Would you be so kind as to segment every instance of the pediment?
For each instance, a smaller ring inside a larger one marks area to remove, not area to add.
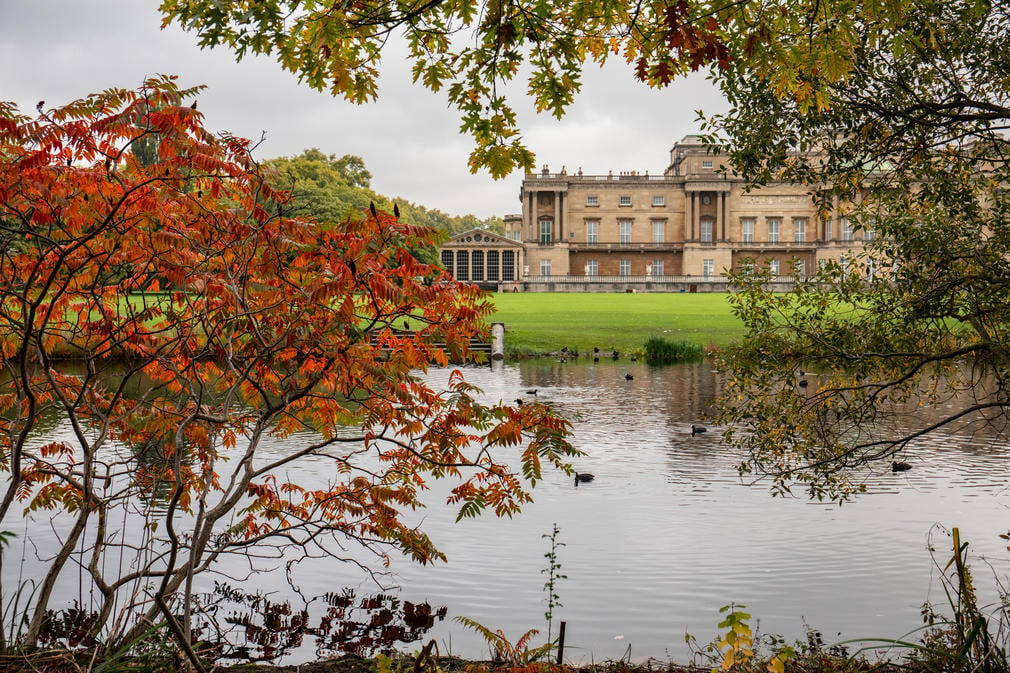
[[[481,229],[472,229],[452,236],[449,240],[443,247],[489,247],[512,248],[518,249],[522,247],[521,243],[510,240],[496,233]]]

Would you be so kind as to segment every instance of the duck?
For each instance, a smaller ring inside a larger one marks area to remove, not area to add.
[[[691,431],[692,437],[702,433],[706,432],[707,428],[705,426],[697,425],[691,425]]]
[[[532,395],[536,396],[538,393],[538,389],[527,390],[526,393],[528,395]]]
[[[612,355],[614,361],[615,359],[615,361],[619,359],[619,351],[615,350],[613,350]]]
[[[630,373],[626,373],[625,375],[625,379],[629,381],[634,379],[634,376]]]
[[[897,461],[893,461],[891,466],[892,472],[898,472],[907,471],[913,468],[909,463]]]
[[[574,476],[575,486],[577,487],[579,483],[587,483],[592,481],[595,479],[595,475],[588,473],[580,473],[576,472]]]
[[[797,384],[798,386],[802,388],[806,388],[808,385],[808,380],[804,378],[805,379],[800,379]]]
[[[518,398],[517,397],[514,401],[517,406],[523,406],[524,403],[522,399]]]

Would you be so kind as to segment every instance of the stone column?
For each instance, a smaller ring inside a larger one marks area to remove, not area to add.
[[[553,193],[554,199],[554,219],[552,229],[552,243],[560,239],[560,229],[561,225],[560,216],[561,209],[560,202],[561,195],[560,191],[555,190]]]
[[[505,328],[504,323],[496,322],[491,324],[491,334],[492,338],[491,349],[491,360],[502,360],[504,357],[504,348]]]
[[[692,192],[692,216],[691,239],[689,240],[695,241],[700,238],[700,201],[698,192]]]
[[[713,240],[725,240],[725,234],[724,216],[723,205],[723,194],[721,191],[716,193],[716,214],[715,231],[712,232]]]

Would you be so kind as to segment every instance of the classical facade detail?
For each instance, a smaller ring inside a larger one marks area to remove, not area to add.
[[[524,246],[520,243],[485,230],[475,229],[454,235],[440,250],[440,259],[443,265],[456,279],[477,283],[505,283],[518,281],[524,270]]]
[[[802,186],[781,183],[746,192],[743,180],[720,170],[724,160],[708,152],[697,136],[687,136],[671,149],[669,167],[660,175],[635,172],[603,175],[552,173],[547,169],[526,176],[521,191],[522,215],[506,217],[506,238],[521,241],[525,252],[524,277],[672,277],[715,278],[752,264],[768,268],[781,277],[812,272],[822,261],[852,255],[862,247],[862,232],[853,232],[844,217],[820,218],[811,199]]]

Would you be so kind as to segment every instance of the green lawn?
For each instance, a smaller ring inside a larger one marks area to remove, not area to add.
[[[726,293],[599,293],[499,293],[492,297],[498,312],[490,319],[506,324],[506,349],[522,352],[554,352],[566,347],[585,353],[595,346],[608,352],[613,348],[623,352],[641,351],[648,337],[659,336],[671,340],[686,340],[706,346],[725,346],[742,335],[742,325],[731,313]]]

